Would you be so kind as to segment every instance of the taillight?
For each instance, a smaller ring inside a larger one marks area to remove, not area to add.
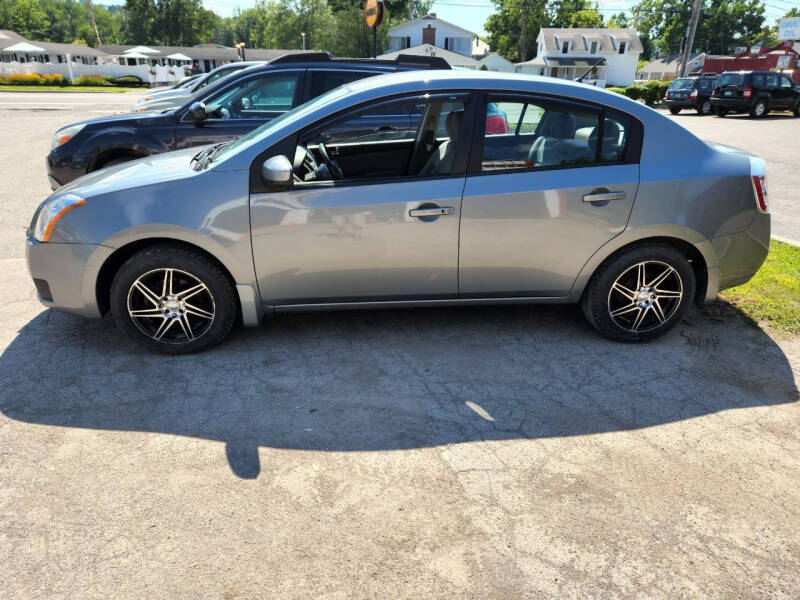
[[[746,99],[747,98],[751,97],[752,93],[752,87],[748,86],[744,89],[743,94],[743,95]]]
[[[665,100],[668,99],[668,92],[669,91],[665,92],[664,98]]]
[[[689,97],[692,98],[697,98],[698,94],[698,93],[697,89],[693,89],[690,94]]]
[[[751,167],[751,176],[754,196],[758,210],[762,213],[768,213],[768,195],[766,173],[766,167],[765,163],[762,159],[754,157],[750,157]]]

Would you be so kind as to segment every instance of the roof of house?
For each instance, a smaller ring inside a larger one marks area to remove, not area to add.
[[[205,45],[186,47],[160,46],[149,45],[147,48],[158,52],[153,54],[149,54],[150,58],[164,58],[172,54],[183,54],[195,60],[216,59],[235,61],[240,58],[236,48]],[[245,48],[245,56],[247,60],[269,60],[285,54],[303,52],[302,50],[267,49],[255,49]],[[98,48],[103,52],[114,56],[124,56],[128,51],[142,47],[131,45],[105,45]]]
[[[503,62],[510,64],[508,65],[514,64],[509,61],[497,53],[491,53],[479,59],[479,62],[484,63],[490,60],[499,60]]]
[[[34,41],[27,40],[15,32],[8,30],[0,30],[0,51],[13,46],[26,43],[34,47],[40,48],[48,53],[63,54],[68,54],[80,56],[103,56],[105,53],[97,49],[82,45]],[[21,52],[34,52],[37,50],[25,50],[24,47],[19,50]]]
[[[589,51],[592,41],[600,41],[600,51],[613,51],[617,48],[612,41],[612,37],[618,41],[626,41],[630,50],[642,52],[643,48],[639,37],[634,29],[584,28],[541,28],[539,36],[543,37],[545,50],[550,51],[559,51],[560,47],[557,38],[573,40],[573,50],[580,51]]]
[[[680,54],[666,55],[654,60],[638,69],[637,72],[644,73],[662,73],[677,72],[681,58]],[[694,54],[689,57],[689,65],[700,58],[704,61],[706,57],[705,53],[700,52]],[[694,69],[690,68],[690,72],[702,69],[702,63],[699,67]]]
[[[476,33],[437,17],[435,13],[433,13],[408,21],[404,22],[392,27],[388,30],[388,34],[390,35],[406,28],[410,26],[419,24],[423,26],[433,22],[437,22],[448,26],[455,29],[460,30],[471,36],[476,36]]]
[[[435,56],[443,58],[452,66],[467,66],[473,68],[480,68],[481,62],[469,57],[438,47],[428,44],[422,44],[417,46],[383,54],[377,57],[379,59],[395,59],[398,55],[405,54],[424,56]]]

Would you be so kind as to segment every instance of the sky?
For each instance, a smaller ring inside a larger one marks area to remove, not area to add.
[[[485,34],[484,25],[487,18],[493,11],[493,5],[491,0],[440,0],[435,2],[431,11],[436,13],[438,17],[481,35]],[[204,0],[203,4],[205,8],[212,10],[222,16],[231,16],[237,8],[244,9],[254,6],[256,0]],[[765,0],[767,21],[770,26],[780,17],[793,7],[800,7],[800,0]],[[613,14],[622,11],[628,11],[635,4],[635,0],[599,0],[599,9],[606,19]],[[101,0],[97,3],[108,4],[122,4],[122,0]],[[393,0],[386,0],[390,11]]]

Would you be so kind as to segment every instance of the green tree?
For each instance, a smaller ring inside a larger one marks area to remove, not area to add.
[[[494,0],[496,10],[487,20],[484,26],[488,33],[487,40],[492,49],[511,62],[525,62],[536,55],[536,38],[540,30],[547,22],[547,5],[546,0]]]
[[[608,21],[606,25],[608,28],[615,29],[622,29],[630,27],[630,23],[627,15],[623,12],[619,12],[611,16]]]
[[[579,28],[599,28],[603,27],[603,19],[599,12],[595,9],[582,9],[575,12],[572,16],[570,23],[570,27]]]

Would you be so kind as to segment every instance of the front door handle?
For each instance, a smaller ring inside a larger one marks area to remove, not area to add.
[[[612,191],[603,189],[605,190],[596,190],[591,193],[583,195],[582,198],[584,202],[606,202],[616,200],[621,200],[625,198],[625,191]]]
[[[452,207],[433,207],[429,208],[421,208],[409,210],[409,217],[436,217],[444,215],[451,215],[455,213],[455,209]]]

